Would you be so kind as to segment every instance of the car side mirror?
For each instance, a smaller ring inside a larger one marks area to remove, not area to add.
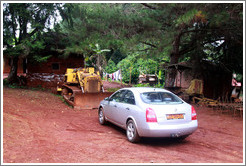
[[[109,101],[109,97],[107,97],[103,100],[108,101]]]

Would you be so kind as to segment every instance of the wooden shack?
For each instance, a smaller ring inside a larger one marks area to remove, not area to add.
[[[143,74],[139,75],[139,83],[142,84],[147,84],[148,83],[152,86],[158,83],[158,78],[156,74]]]
[[[226,95],[230,96],[232,89],[231,84],[232,76],[232,72],[227,69],[223,65],[214,63],[214,62],[203,60],[200,65],[198,70],[192,62],[183,62],[176,64],[165,66],[166,74],[165,81],[165,88],[170,90],[176,93],[183,91],[189,88],[191,81],[195,79],[198,79],[203,81],[203,95],[208,98],[215,99]],[[169,76],[170,70],[175,70],[176,72],[176,76],[174,80],[173,86],[170,86],[169,81]]]

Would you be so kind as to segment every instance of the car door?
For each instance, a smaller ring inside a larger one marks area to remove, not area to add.
[[[107,112],[108,110],[107,116],[109,120],[110,118],[110,121],[115,122],[116,122],[117,119],[116,114],[116,113],[120,107],[119,107],[122,100],[122,96],[124,95],[125,91],[126,90],[121,90],[117,92],[112,96],[111,96],[109,100],[108,107]]]
[[[129,115],[134,108],[135,102],[134,94],[129,90],[126,90],[126,91],[123,96],[122,95],[121,101],[117,106],[117,111],[115,111],[115,119],[116,123],[120,125],[120,126],[124,126]]]

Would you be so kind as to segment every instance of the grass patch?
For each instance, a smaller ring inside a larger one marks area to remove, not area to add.
[[[63,97],[62,95],[58,94],[51,93],[52,95],[59,98],[59,100],[60,100],[64,103],[71,108],[74,108],[70,105],[69,105]]]
[[[144,84],[136,84],[132,86],[135,87],[147,87],[160,88],[164,88],[164,85],[162,84],[151,85],[148,83]]]
[[[114,92],[120,89],[121,88],[108,88],[107,91],[110,92]]]
[[[49,91],[49,89],[44,88],[40,85],[36,86],[38,87],[29,87],[28,89],[35,91]]]
[[[3,86],[14,89],[27,89],[27,87],[25,86],[20,85],[16,83],[10,84],[8,80],[7,79],[6,77],[3,81]]]

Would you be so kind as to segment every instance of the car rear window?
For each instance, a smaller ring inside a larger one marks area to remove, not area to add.
[[[140,94],[141,98],[143,101],[143,102],[151,104],[180,104],[184,102],[180,99],[180,98],[176,96],[171,93],[165,92],[145,92]]]

